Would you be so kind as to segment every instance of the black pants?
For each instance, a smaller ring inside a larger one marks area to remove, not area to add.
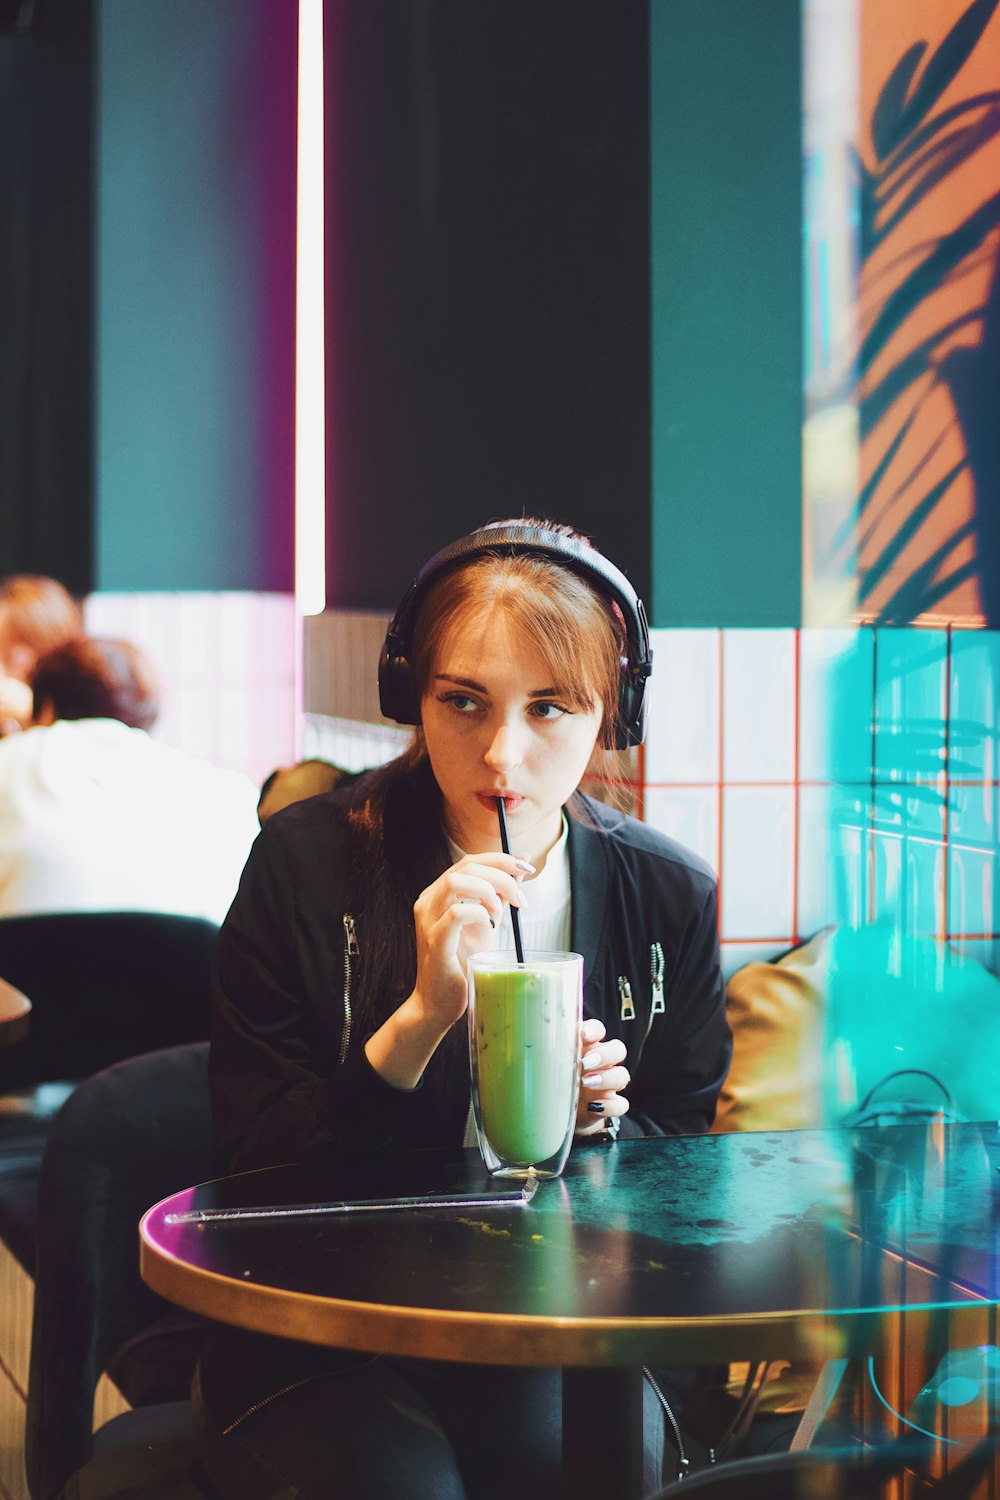
[[[193,1396],[200,1455],[207,1475],[223,1500],[440,1500],[551,1500],[560,1493],[561,1451],[561,1376],[558,1370],[498,1368],[373,1357],[370,1363],[305,1379],[222,1430],[208,1408],[196,1373]],[[648,1383],[644,1383],[645,1462],[644,1489],[651,1493],[677,1474],[668,1457],[664,1476],[664,1431],[659,1405]],[[594,1432],[595,1447],[615,1441],[607,1430]]]

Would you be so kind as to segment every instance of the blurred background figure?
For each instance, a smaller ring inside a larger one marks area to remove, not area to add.
[[[32,719],[32,696],[29,684],[40,656],[82,635],[84,627],[81,607],[61,584],[49,577],[23,574],[9,576],[0,583],[0,736],[28,727]]]
[[[333,763],[320,758],[311,758],[286,767],[281,767],[272,772],[262,784],[257,810],[260,827],[275,813],[295,802],[330,791],[336,787],[350,785],[360,773],[350,773]]]
[[[159,709],[159,692],[152,664],[134,644],[82,637],[40,657],[33,676],[34,710],[32,726],[0,743],[0,916],[59,911],[146,910],[203,916],[219,923],[227,910],[257,829],[257,787],[250,779],[153,741],[148,734]]]

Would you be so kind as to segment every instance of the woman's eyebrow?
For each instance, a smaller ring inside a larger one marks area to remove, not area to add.
[[[437,673],[435,679],[437,681],[447,682],[470,689],[489,697],[489,690],[483,685],[474,680],[445,673]],[[535,699],[555,697],[560,695],[560,690],[555,687],[547,687],[542,689],[532,690],[526,695],[530,698]]]
[[[445,673],[437,673],[435,679],[437,681],[448,682],[459,686],[466,687],[481,693],[486,694],[487,690],[482,684],[478,683],[474,680]]]

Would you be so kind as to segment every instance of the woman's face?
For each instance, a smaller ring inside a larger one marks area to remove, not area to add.
[[[422,724],[431,766],[444,798],[446,831],[467,854],[500,849],[496,796],[504,797],[511,849],[538,864],[560,835],[560,810],[580,782],[592,754],[602,722],[602,710],[596,698],[590,711],[575,709],[555,690],[544,660],[498,617],[479,627],[449,631],[439,651],[422,702]]]

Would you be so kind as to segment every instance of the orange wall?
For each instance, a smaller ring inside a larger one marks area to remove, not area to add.
[[[1000,293],[996,278],[1000,176],[1000,11],[995,0],[905,0],[862,0],[860,41],[861,71],[862,253],[859,291],[861,458],[861,504],[858,539],[861,617],[870,620],[984,623],[984,577],[998,566],[984,518],[997,505],[997,495],[986,492],[988,475],[996,476],[995,440],[997,375],[995,350],[983,341],[988,302]],[[983,422],[983,402],[992,408],[993,418]]]

